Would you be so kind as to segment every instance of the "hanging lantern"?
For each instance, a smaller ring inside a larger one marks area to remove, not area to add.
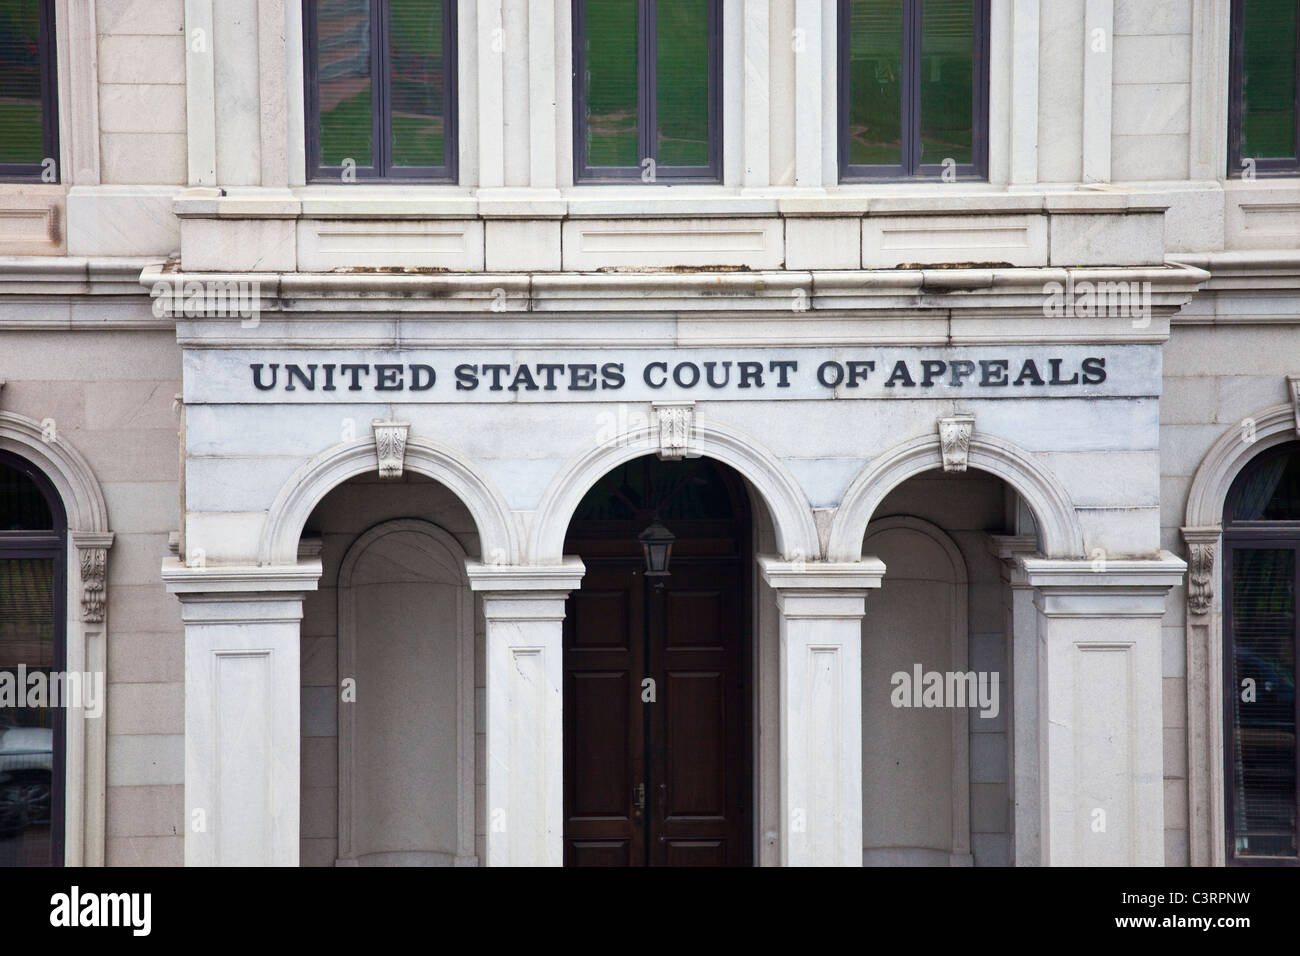
[[[676,537],[657,519],[638,536],[643,550],[647,577],[661,577],[670,576],[669,565],[672,547]]]

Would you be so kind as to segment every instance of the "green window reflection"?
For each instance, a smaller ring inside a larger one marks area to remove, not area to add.
[[[586,5],[586,139],[589,166],[638,167],[641,157],[638,127],[638,0],[608,0]]]
[[[635,181],[684,180],[717,181],[720,175],[720,0],[574,0],[575,100],[576,137],[575,176],[578,181]]]
[[[0,0],[0,179],[40,179],[50,182],[58,182],[57,107],[53,29],[53,5],[51,0]]]
[[[358,179],[455,180],[455,3],[450,0],[319,0],[308,5],[305,26],[308,61],[308,152],[312,180],[349,182]]]
[[[1297,18],[1300,7],[1294,0],[1244,0],[1241,152],[1244,157],[1279,158],[1296,156]]]
[[[987,0],[840,0],[840,154],[841,174],[845,179],[938,177],[942,175],[983,178],[986,159],[987,121]]]

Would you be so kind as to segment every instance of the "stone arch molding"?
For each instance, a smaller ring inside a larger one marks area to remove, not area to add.
[[[107,508],[99,484],[86,460],[51,429],[39,422],[14,413],[0,411],[0,447],[25,458],[41,469],[55,486],[64,503],[70,532],[108,532]]]
[[[820,554],[819,540],[809,501],[792,473],[775,455],[747,436],[722,425],[697,419],[692,425],[686,447],[687,457],[707,457],[733,467],[754,486],[771,513],[779,550],[784,560],[815,560]],[[660,451],[658,425],[636,427],[612,440],[591,448],[553,478],[539,504],[528,551],[533,564],[558,566],[563,560],[563,542],[571,519],[583,497],[606,473],[627,461]]]
[[[1186,591],[1187,743],[1189,798],[1189,853],[1192,866],[1225,865],[1224,770],[1223,673],[1224,639],[1221,586],[1223,509],[1232,483],[1252,459],[1270,448],[1297,438],[1295,407],[1289,403],[1266,407],[1227,429],[1209,449],[1197,469],[1189,489],[1182,532],[1186,547],[1189,571]]]
[[[1190,487],[1185,515],[1185,528],[1218,528],[1221,524],[1223,507],[1232,482],[1249,461],[1268,448],[1297,438],[1295,411],[1291,404],[1279,404],[1248,416],[1228,430],[1212,445],[1197,470]],[[1253,432],[1248,430],[1246,422],[1253,422]]]
[[[329,491],[352,477],[377,471],[377,449],[373,435],[328,449],[302,466],[288,479],[272,504],[259,547],[259,563],[264,566],[296,564],[299,538],[311,512]],[[515,564],[520,560],[518,539],[510,510],[497,489],[461,454],[445,446],[422,439],[409,438],[406,445],[403,468],[432,479],[446,486],[465,504],[476,524],[484,563]]]
[[[976,432],[971,438],[968,459],[969,467],[990,473],[1003,479],[1027,500],[1037,522],[1040,548],[1047,557],[1084,558],[1082,529],[1069,494],[1056,476],[1040,464],[1027,452],[1004,440]],[[849,486],[833,519],[828,541],[827,560],[834,562],[856,562],[861,560],[862,544],[869,522],[886,495],[905,480],[926,471],[941,469],[944,463],[938,434],[911,440],[881,455],[868,465]]]

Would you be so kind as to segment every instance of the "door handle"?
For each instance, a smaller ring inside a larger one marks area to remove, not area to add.
[[[644,812],[646,804],[646,788],[644,783],[639,783],[633,787],[633,802],[636,809],[641,812]]]

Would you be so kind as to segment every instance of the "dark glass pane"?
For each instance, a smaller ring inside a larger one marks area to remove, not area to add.
[[[39,165],[44,158],[44,126],[41,91],[41,3],[37,0],[0,0],[0,163],[29,163]]]
[[[1243,157],[1264,158],[1295,157],[1297,38],[1297,21],[1298,5],[1295,0],[1245,0],[1243,23],[1244,38],[1241,152]]]
[[[902,86],[903,0],[853,0],[850,7],[848,70],[849,101],[848,114],[849,162],[855,165],[899,165],[903,162],[901,104]]]
[[[53,516],[44,496],[32,480],[16,469],[0,462],[0,531],[50,530],[54,528]]]
[[[974,43],[974,5],[972,0],[925,0],[922,9],[920,100],[920,155],[922,163],[937,164],[949,159],[965,164],[972,162]]]
[[[337,167],[350,160],[360,167],[374,166],[374,156],[371,69],[371,29],[368,0],[320,0],[317,6],[317,69],[320,124],[320,161],[322,166]]]
[[[1300,520],[1300,452],[1289,454],[1267,456],[1253,464],[1239,484],[1233,509],[1232,520]]]
[[[636,0],[593,0],[585,4],[586,114],[587,164],[594,167],[611,166],[637,167],[641,161],[638,134],[638,17]]]
[[[389,0],[389,28],[392,135],[391,148],[393,166],[445,166],[445,51],[443,31],[443,0]]]
[[[1237,549],[1232,550],[1232,697],[1230,701],[1233,736],[1233,828],[1237,856],[1295,856],[1297,852],[1296,789],[1295,659],[1296,639],[1295,551],[1291,549]],[[1242,682],[1248,680],[1254,683],[1250,694]]]
[[[0,709],[0,866],[50,865],[54,837],[52,787],[55,762],[54,710],[48,706],[28,706],[29,675],[43,671],[47,676],[55,664],[53,584],[53,560],[49,558],[0,559],[0,689],[13,696]]]
[[[709,0],[659,0],[656,6],[656,56],[657,164],[669,166],[708,166],[709,160]]]

